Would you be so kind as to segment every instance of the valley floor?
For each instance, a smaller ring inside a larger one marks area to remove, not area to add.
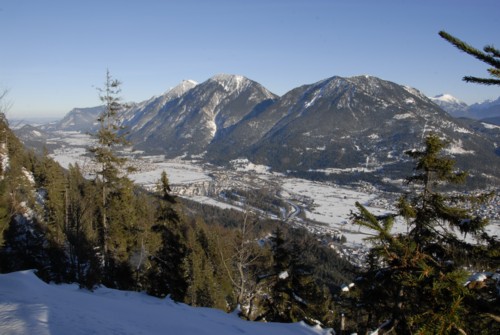
[[[167,173],[174,194],[194,201],[224,208],[230,208],[243,211],[250,210],[270,218],[284,220],[291,224],[304,227],[314,234],[318,235],[345,257],[354,263],[361,264],[366,248],[364,240],[370,234],[366,230],[350,223],[350,211],[356,211],[355,202],[360,202],[376,215],[386,214],[394,211],[393,205],[398,195],[383,192],[368,184],[361,184],[356,187],[347,187],[325,182],[316,182],[298,178],[291,178],[282,174],[270,171],[267,167],[254,164],[245,159],[232,161],[232,168],[222,168],[192,160],[186,160],[181,157],[173,160],[167,160],[162,156],[149,156],[141,152],[122,152],[128,157],[137,171],[129,176],[134,182],[153,190],[163,170]],[[93,164],[86,155],[86,148],[92,140],[88,135],[77,132],[58,132],[47,142],[56,147],[51,156],[64,167],[77,163],[92,178]],[[250,202],[241,193],[258,190],[283,204],[273,211]],[[500,235],[500,204],[498,195],[490,206],[484,209],[486,214],[494,218],[487,231],[492,235]],[[397,222],[394,228],[395,232],[404,232],[406,228],[403,222]],[[343,237],[343,243],[337,243]]]

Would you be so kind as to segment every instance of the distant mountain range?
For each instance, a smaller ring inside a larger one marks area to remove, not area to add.
[[[432,98],[431,100],[453,116],[456,117],[464,117],[476,120],[478,120],[500,125],[500,97],[494,101],[488,100],[484,102],[472,104],[470,106],[456,98],[448,94],[442,94]]]
[[[336,76],[296,88],[279,97],[258,83],[242,76],[230,75],[217,75],[199,84],[187,80],[162,95],[133,105],[123,114],[121,124],[127,128],[129,138],[136,149],[169,157],[191,157],[222,165],[236,158],[247,158],[253,162],[269,166],[275,170],[310,178],[356,180],[381,180],[389,176],[394,179],[411,174],[411,166],[404,151],[422,147],[423,138],[431,132],[436,132],[447,138],[451,144],[448,152],[454,156],[461,168],[470,170],[471,175],[499,184],[500,157],[499,153],[500,127],[484,129],[483,124],[455,118],[443,110],[447,110],[453,115],[465,114],[491,116],[495,105],[468,106],[448,95],[429,99],[416,89],[369,76],[345,78]],[[102,107],[75,109],[50,129],[89,131],[94,129],[96,116]]]
[[[79,108],[75,108],[70,111],[65,117],[57,122],[51,123],[42,128],[46,130],[54,130],[77,131],[92,132],[99,128],[99,124],[97,119],[104,109],[104,106],[96,106],[98,107]]]

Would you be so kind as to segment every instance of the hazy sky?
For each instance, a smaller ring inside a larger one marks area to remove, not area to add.
[[[7,115],[11,118],[33,116],[62,116],[75,107],[88,107],[100,104],[96,87],[102,87],[106,69],[122,82],[122,96],[124,100],[138,102],[163,93],[186,78],[201,82],[219,73],[240,74],[258,82],[280,96],[293,88],[337,75],[346,77],[365,74],[417,88],[428,96],[449,93],[468,103],[499,98],[500,88],[463,83],[461,79],[464,75],[488,76],[485,64],[460,51],[438,36],[439,30],[444,30],[481,49],[488,43],[500,48],[500,0],[216,0],[63,0],[0,0],[0,90],[9,89],[8,98],[13,105]]]

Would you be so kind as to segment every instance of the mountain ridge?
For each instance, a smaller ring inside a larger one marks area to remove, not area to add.
[[[124,112],[121,122],[128,130],[128,136],[135,148],[152,154],[163,154],[166,158],[183,157],[196,157],[208,162],[223,165],[234,159],[246,158],[256,163],[266,165],[277,171],[294,173],[311,178],[342,178],[335,171],[364,171],[358,178],[379,179],[389,173],[395,178],[408,174],[406,151],[420,146],[425,135],[437,131],[454,145],[452,152],[461,167],[472,170],[475,174],[497,179],[495,170],[499,165],[497,134],[491,135],[492,129],[485,132],[478,131],[478,126],[454,118],[417,89],[367,75],[348,77],[335,76],[297,87],[280,96],[275,95],[260,84],[243,76],[226,74],[218,74],[201,83],[185,81],[162,95],[133,105]]]

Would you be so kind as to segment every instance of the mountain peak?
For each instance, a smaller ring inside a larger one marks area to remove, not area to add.
[[[248,78],[245,77],[240,75],[229,74],[223,73],[219,73],[210,78],[210,80],[217,81],[241,81],[242,81]]]
[[[440,94],[430,98],[430,99],[435,102],[438,101],[448,103],[450,103],[464,105],[466,104],[450,94]]]
[[[179,96],[183,94],[198,85],[197,81],[191,80],[184,80],[176,86],[168,90],[166,94],[171,95]]]
[[[434,97],[430,97],[429,99],[441,108],[455,117],[461,117],[467,115],[468,105],[464,102],[458,99],[450,94],[441,94]]]
[[[230,91],[239,91],[246,87],[250,83],[249,79],[245,77],[240,75],[224,74],[218,74],[207,80],[210,82],[215,82],[222,86],[223,86],[224,90],[229,92]]]

